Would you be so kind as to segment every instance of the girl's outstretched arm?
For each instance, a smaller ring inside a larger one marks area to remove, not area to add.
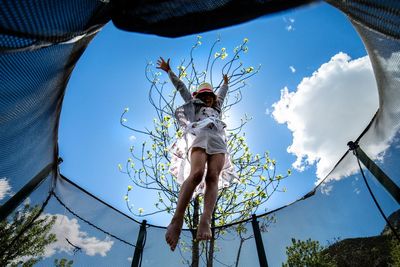
[[[219,89],[217,93],[217,97],[218,105],[219,105],[221,109],[228,91],[228,86],[229,78],[226,73],[225,75],[224,73],[223,78],[224,81],[221,87]]]
[[[192,99],[192,96],[186,86],[175,74],[171,69],[169,64],[170,60],[169,58],[166,62],[161,56],[160,58],[157,62],[157,68],[158,68],[168,73],[170,79],[173,84],[178,92],[179,92],[184,101],[187,102]]]

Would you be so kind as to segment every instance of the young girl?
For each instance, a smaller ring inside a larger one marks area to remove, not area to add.
[[[217,197],[218,188],[229,184],[236,176],[228,155],[225,132],[226,125],[221,119],[221,113],[223,102],[228,90],[228,83],[229,79],[227,75],[223,75],[223,84],[216,95],[211,85],[207,83],[200,84],[192,96],[183,82],[172,71],[169,64],[170,58],[166,62],[161,56],[157,63],[157,67],[168,73],[170,79],[186,103],[177,109],[175,115],[179,123],[184,129],[183,136],[173,145],[171,150],[172,154],[170,171],[181,185],[176,211],[167,229],[166,240],[173,252],[178,242],[183,223],[183,219],[186,208],[193,194],[204,193],[204,207],[197,230],[197,240],[209,240],[212,236],[210,224]]]

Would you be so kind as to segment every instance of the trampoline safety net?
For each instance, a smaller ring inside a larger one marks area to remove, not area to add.
[[[372,63],[379,92],[379,109],[365,130],[351,147],[322,182],[307,195],[295,202],[265,214],[259,214],[239,223],[213,228],[213,241],[199,243],[194,241],[194,229],[184,229],[174,258],[164,242],[165,228],[137,221],[105,203],[59,173],[58,164],[57,135],[60,113],[67,82],[78,59],[98,31],[110,20],[118,27],[125,30],[168,36],[179,36],[240,23],[266,14],[281,11],[311,2],[307,1],[229,1],[104,1],[96,0],[28,1],[0,1],[0,266],[247,266],[301,266],[291,263],[285,265],[290,255],[295,255],[303,248],[312,249],[317,262],[310,261],[307,266],[400,266],[400,190],[400,169],[398,165],[400,154],[400,1],[373,0],[357,1],[327,0],[328,3],[344,12],[361,37]],[[369,147],[384,146],[384,152],[375,163],[368,158]],[[197,22],[198,15],[217,16],[217,23]],[[339,179],[345,169],[352,169],[345,179]]]

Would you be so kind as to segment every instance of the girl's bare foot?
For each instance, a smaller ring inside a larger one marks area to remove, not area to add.
[[[196,239],[199,240],[209,240],[212,238],[212,234],[210,226],[210,223],[206,220],[201,219],[199,224],[198,226]]]
[[[174,251],[177,245],[179,238],[183,222],[183,220],[181,219],[172,218],[171,222],[167,228],[167,231],[165,237],[166,241],[169,245],[172,251]]]

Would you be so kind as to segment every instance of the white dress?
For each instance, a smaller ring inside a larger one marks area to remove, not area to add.
[[[231,162],[229,154],[227,149],[225,129],[226,125],[223,121],[219,119],[219,112],[213,108],[204,106],[195,114],[195,121],[187,125],[181,138],[178,138],[175,143],[171,146],[171,160],[170,171],[173,176],[176,177],[178,183],[181,185],[190,173],[190,159],[191,149],[195,147],[200,147],[204,149],[207,154],[216,154],[221,153],[225,154],[225,163],[219,177],[218,188],[226,187],[237,180],[237,175]],[[204,192],[205,186],[205,178],[207,171],[207,165],[203,176],[203,180],[196,189],[194,193],[194,196]]]

